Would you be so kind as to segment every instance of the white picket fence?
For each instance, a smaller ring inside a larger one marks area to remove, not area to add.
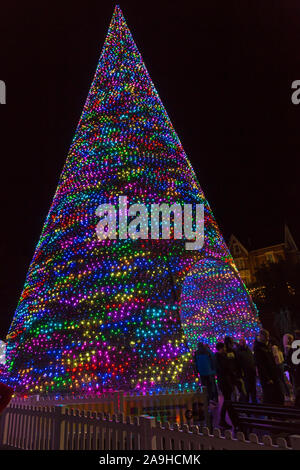
[[[290,448],[284,438],[278,438],[275,445],[270,436],[265,436],[260,443],[256,434],[250,434],[248,442],[242,433],[238,433],[235,439],[230,431],[226,431],[223,437],[219,429],[215,429],[211,435],[206,427],[200,432],[198,426],[179,425],[166,423],[163,427],[154,417],[144,416],[130,418],[122,414],[117,418],[115,414],[111,417],[102,413],[80,411],[55,405],[50,407],[13,403],[5,411],[1,417],[0,424],[0,445],[9,448],[41,450],[166,450],[223,450],[271,450],[294,449],[300,450],[300,436],[290,436]]]
[[[108,392],[93,396],[70,396],[66,395],[62,397],[58,396],[30,396],[26,398],[14,398],[12,403],[17,404],[23,404],[37,406],[52,406],[61,405],[86,411],[93,411],[118,415],[123,412],[125,416],[138,416],[146,414],[156,417],[161,421],[179,422],[182,424],[194,424],[191,417],[189,420],[186,415],[192,415],[198,423],[201,420],[199,414],[203,415],[203,421],[208,422],[208,415],[207,396],[205,387],[203,387],[196,392],[180,391],[174,391],[155,393],[135,393],[137,392],[126,393],[122,391]]]

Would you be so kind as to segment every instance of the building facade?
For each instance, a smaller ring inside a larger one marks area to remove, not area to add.
[[[284,232],[284,239],[283,243],[276,244],[262,248],[249,250],[238,240],[236,236],[232,234],[229,240],[229,248],[242,278],[247,286],[252,286],[256,281],[255,273],[260,268],[271,263],[276,263],[285,260],[290,260],[293,262],[299,261],[300,255],[298,248],[287,225],[285,225]]]

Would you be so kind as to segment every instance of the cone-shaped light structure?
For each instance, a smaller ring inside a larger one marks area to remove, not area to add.
[[[116,7],[95,75],[49,212],[28,272],[24,288],[9,332],[7,349],[9,380],[21,393],[85,393],[106,389],[140,389],[186,388],[195,382],[191,353],[200,339],[211,345],[225,334],[247,337],[251,343],[257,329],[256,311],[236,269],[189,161],[151,80],[119,7]],[[187,250],[184,240],[124,239],[98,240],[95,229],[100,219],[95,213],[99,205],[110,203],[118,207],[119,196],[127,196],[129,204],[142,203],[148,206],[155,203],[204,204],[205,234],[204,247],[199,250]]]

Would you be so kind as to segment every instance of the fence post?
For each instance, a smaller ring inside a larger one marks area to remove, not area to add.
[[[300,435],[293,435],[289,436],[289,437],[292,449],[295,450],[300,450]]]
[[[52,427],[52,433],[53,431],[52,440],[52,445],[51,450],[60,450],[61,438],[62,417],[62,407],[60,406],[55,406],[54,409]]]
[[[4,445],[4,437],[6,429],[5,430],[6,426],[5,426],[7,419],[6,421],[6,416],[9,408],[8,408],[3,411],[3,412],[0,416],[0,445]]]
[[[124,409],[124,392],[122,391],[118,391],[113,393],[113,414],[120,415],[118,414],[123,413]]]
[[[212,421],[211,416],[209,412],[209,406],[208,408],[209,401],[207,391],[207,387],[205,386],[201,386],[202,390],[201,393],[204,398],[203,400],[204,404],[204,410],[205,422],[207,427],[210,428],[212,427]]]
[[[157,427],[156,426],[155,419],[156,418],[148,416],[142,415],[139,417],[140,431],[140,446],[141,450],[156,450],[156,437],[153,433],[153,428]]]
[[[120,406],[120,411],[118,412],[123,413],[124,411],[124,392],[122,391],[121,390],[119,394]]]

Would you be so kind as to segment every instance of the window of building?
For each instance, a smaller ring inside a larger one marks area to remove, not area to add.
[[[234,246],[234,253],[236,256],[239,255],[240,251],[239,247],[236,243]]]
[[[269,263],[273,263],[275,262],[274,253],[272,252],[268,252],[270,253],[266,253],[265,256],[267,262]]]

